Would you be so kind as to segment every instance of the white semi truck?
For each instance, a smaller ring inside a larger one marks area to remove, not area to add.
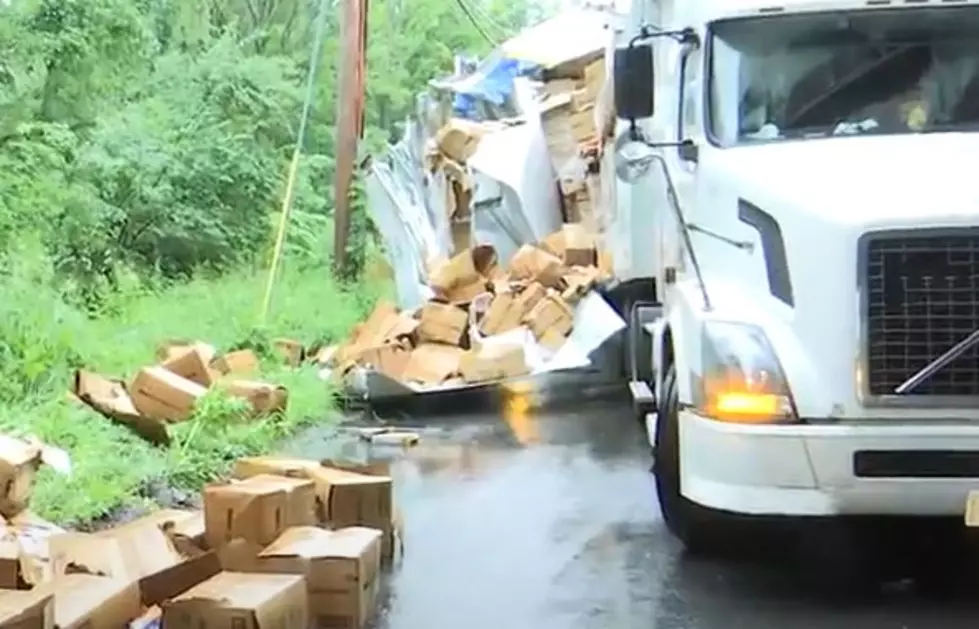
[[[979,0],[635,0],[615,53],[614,88],[618,125],[615,146],[618,212],[634,216],[633,245],[649,256],[649,266],[625,284],[627,310],[632,313],[630,376],[634,398],[652,447],[662,514],[671,531],[691,549],[711,549],[729,516],[963,516],[968,492],[979,477],[979,191],[973,187],[979,161]]]

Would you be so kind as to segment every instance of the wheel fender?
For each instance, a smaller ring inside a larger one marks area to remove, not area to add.
[[[672,351],[672,362],[676,372],[676,384],[680,404],[690,404],[693,400],[690,374],[692,369],[699,367],[699,338],[695,333],[699,326],[690,323],[694,320],[686,312],[682,305],[667,309],[660,335],[657,353],[660,364],[657,369],[657,400],[661,399],[663,378],[668,367],[665,363],[668,353]],[[666,347],[667,343],[671,344],[672,348]]]
[[[653,384],[656,400],[662,399],[663,381],[665,374],[665,359],[667,350],[665,346],[666,338],[666,331],[668,323],[666,317],[660,317],[657,321],[652,324],[650,329],[652,354],[651,361],[653,368],[654,379]]]

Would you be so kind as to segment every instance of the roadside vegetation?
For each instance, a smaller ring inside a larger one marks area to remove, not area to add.
[[[339,340],[389,287],[380,273],[363,270],[381,256],[370,237],[361,194],[355,200],[350,253],[361,263],[344,283],[331,279],[334,88],[339,52],[340,3],[326,2],[327,32],[281,273],[270,318],[260,323],[259,312],[287,164],[294,146],[318,3],[301,0],[13,0],[0,4],[0,430],[34,436],[70,452],[75,470],[67,479],[42,468],[32,506],[41,515],[65,524],[85,523],[122,507],[159,499],[155,486],[194,492],[241,454],[264,451],[299,428],[330,418],[330,392],[311,368],[285,369],[265,350],[273,337],[289,337],[310,344]],[[83,367],[124,379],[153,359],[156,346],[169,339],[201,339],[225,350],[248,345],[266,358],[264,378],[290,387],[290,408],[281,418],[245,422],[240,405],[225,398],[206,398],[194,418],[175,427],[175,443],[166,449],[155,448],[68,398],[73,370]],[[492,46],[465,15],[472,8],[499,41],[533,18],[523,0],[470,0],[462,5],[441,0],[371,2],[366,149],[380,149],[414,105],[414,96],[431,77],[451,71],[453,52],[484,53]]]

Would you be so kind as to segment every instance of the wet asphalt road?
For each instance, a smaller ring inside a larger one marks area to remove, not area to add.
[[[525,395],[511,396],[502,410],[445,417],[400,417],[402,423],[420,428],[422,443],[405,454],[389,448],[370,452],[371,458],[394,458],[397,499],[405,517],[405,555],[390,577],[383,609],[375,625],[379,629],[621,629],[644,626],[659,629],[784,629],[926,629],[975,627],[979,621],[979,586],[962,586],[966,594],[940,600],[927,598],[908,588],[893,588],[880,595],[845,603],[815,594],[795,578],[799,566],[789,567],[781,561],[701,560],[686,557],[660,521],[647,454],[639,430],[622,399],[545,405],[535,410]],[[346,457],[364,458],[362,446],[332,439],[327,442],[305,441],[300,449],[312,455],[339,448]]]

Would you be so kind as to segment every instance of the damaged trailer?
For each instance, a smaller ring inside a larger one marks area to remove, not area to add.
[[[606,68],[611,54],[618,16],[609,10],[577,9],[533,27],[501,46],[470,76],[433,82],[431,91],[419,98],[417,114],[406,123],[404,137],[383,157],[370,161],[367,176],[368,209],[381,234],[397,288],[397,304],[383,304],[324,360],[324,375],[338,383],[351,398],[374,405],[407,397],[482,389],[546,374],[594,366],[618,379],[622,370],[621,331],[626,328],[622,303],[614,294],[633,248],[630,227],[617,217],[614,206],[614,169],[603,156],[611,112]]]

